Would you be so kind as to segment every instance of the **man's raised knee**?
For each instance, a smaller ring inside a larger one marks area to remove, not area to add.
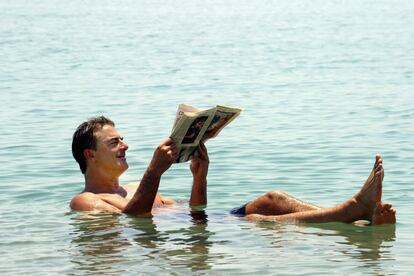
[[[278,201],[282,200],[286,198],[286,193],[285,193],[281,191],[275,190],[273,191],[267,192],[264,196],[269,200],[274,201]]]

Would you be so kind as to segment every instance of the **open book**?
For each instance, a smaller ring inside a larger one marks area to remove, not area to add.
[[[177,163],[181,162],[185,162],[191,159],[192,156],[197,155],[197,149],[200,141],[205,141],[218,135],[220,131],[240,114],[241,109],[217,105],[216,107],[209,109],[201,110],[186,104],[179,104],[172,132],[170,136],[175,143],[178,149],[179,155],[176,161]]]

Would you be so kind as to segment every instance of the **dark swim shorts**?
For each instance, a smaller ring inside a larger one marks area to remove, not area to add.
[[[243,205],[244,206],[233,208],[230,212],[231,214],[237,216],[241,217],[246,215],[246,207],[247,203]]]

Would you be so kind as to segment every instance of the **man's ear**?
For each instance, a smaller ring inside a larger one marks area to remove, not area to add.
[[[85,160],[94,160],[95,156],[95,151],[91,149],[85,149],[83,153],[85,158],[87,159]]]

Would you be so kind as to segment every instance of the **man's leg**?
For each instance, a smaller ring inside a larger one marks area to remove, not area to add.
[[[279,222],[331,222],[335,221],[348,223],[363,219],[364,220],[371,220],[372,224],[395,223],[395,211],[390,204],[384,204],[381,202],[382,190],[382,182],[384,173],[381,156],[377,154],[375,164],[371,173],[361,189],[355,196],[339,205],[331,208],[306,211],[300,212],[296,212],[280,215],[265,215],[258,214],[248,215],[247,218],[251,220],[276,221]]]
[[[288,194],[280,191],[271,191],[246,204],[245,209],[246,215],[250,214],[273,215],[281,215],[305,211],[318,210],[322,208],[304,202],[299,200]]]

